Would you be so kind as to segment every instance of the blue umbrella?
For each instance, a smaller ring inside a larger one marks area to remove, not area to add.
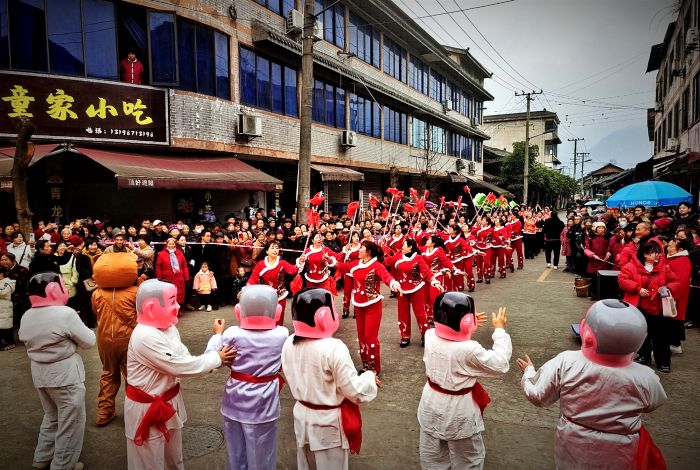
[[[606,205],[611,208],[626,207],[631,207],[639,205],[650,207],[669,206],[678,204],[682,202],[692,202],[692,195],[680,187],[674,184],[661,181],[645,181],[640,183],[636,183],[623,188],[616,192],[606,201]]]

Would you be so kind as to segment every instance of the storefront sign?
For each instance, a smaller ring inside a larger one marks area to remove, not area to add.
[[[24,117],[29,119],[37,126],[33,138],[66,139],[79,141],[122,142],[157,144],[169,144],[169,132],[167,91],[150,87],[87,79],[2,71],[0,75],[0,136],[13,137],[17,135],[13,122],[15,118]]]

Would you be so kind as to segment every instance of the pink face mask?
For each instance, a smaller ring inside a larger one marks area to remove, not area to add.
[[[314,315],[315,327],[310,326],[306,323],[299,321],[293,321],[293,325],[295,330],[295,334],[302,337],[319,339],[332,337],[339,327],[340,323],[340,319],[338,315],[327,306],[325,306],[318,309]]]
[[[178,314],[180,306],[177,301],[177,290],[174,285],[160,282],[164,285],[162,292],[162,296],[155,295],[144,300],[141,305],[140,311],[137,312],[137,319],[140,324],[160,329],[166,329],[178,324]]]
[[[610,367],[622,367],[631,364],[634,358],[634,352],[625,355],[615,354],[602,354],[597,351],[598,347],[597,340],[594,333],[586,323],[585,317],[580,323],[579,327],[582,343],[581,351],[585,357],[594,363]]]
[[[477,325],[473,314],[470,313],[465,315],[462,318],[459,324],[460,330],[456,331],[450,327],[437,322],[435,322],[435,334],[439,337],[446,340],[458,342],[462,342],[470,340],[473,334],[477,330]]]
[[[60,282],[52,282],[47,285],[45,289],[45,297],[34,295],[28,297],[33,308],[36,308],[52,306],[63,306],[67,305],[69,294],[64,282],[62,278],[60,278]]]

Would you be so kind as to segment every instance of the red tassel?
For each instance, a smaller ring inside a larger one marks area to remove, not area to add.
[[[292,294],[295,294],[303,288],[303,280],[300,274],[297,274],[290,284],[290,288],[292,292]]]
[[[341,418],[343,430],[348,440],[350,452],[355,454],[359,454],[362,442],[362,419],[359,407],[360,406],[347,399],[345,399],[341,405]]]

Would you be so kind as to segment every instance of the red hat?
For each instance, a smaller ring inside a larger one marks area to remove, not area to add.
[[[673,222],[668,218],[663,217],[665,218],[660,218],[655,220],[653,223],[657,228],[661,230],[665,230],[669,228]]]
[[[76,246],[77,246],[83,243],[83,238],[77,235],[73,235],[70,237],[70,241],[71,245]]]

